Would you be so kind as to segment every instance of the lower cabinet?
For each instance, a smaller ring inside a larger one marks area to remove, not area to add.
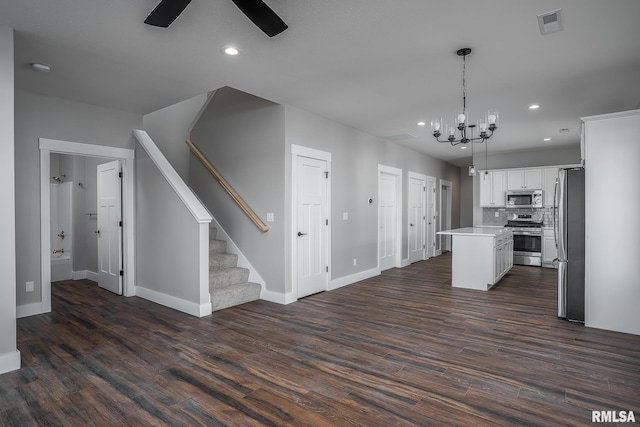
[[[557,257],[558,252],[557,250],[554,232],[554,228],[543,228],[542,235],[542,243],[541,254],[542,258],[541,262],[543,267],[552,268],[557,268],[557,264],[554,265],[554,261]]]
[[[513,266],[513,235],[508,235],[501,239],[497,238],[495,239],[494,256],[494,283],[498,282]]]

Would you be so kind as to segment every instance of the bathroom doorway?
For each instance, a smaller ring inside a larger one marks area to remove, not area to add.
[[[58,170],[57,174],[52,174],[51,165],[51,155],[66,155],[75,158],[85,157],[93,159],[85,163],[95,165],[112,160],[120,160],[122,167],[122,223],[122,276],[123,280],[122,293],[125,296],[135,295],[134,280],[134,214],[133,210],[134,192],[134,150],[41,138],[39,142],[41,175],[40,188],[41,192],[41,274],[42,294],[41,307],[36,312],[26,313],[26,315],[45,313],[51,311],[51,255],[55,248],[51,245],[58,243],[52,236],[56,237],[62,230],[55,231],[51,229],[51,181],[55,176],[64,179],[60,175],[66,175],[64,171]],[[93,210],[83,209],[83,214],[97,214],[97,205]],[[91,171],[87,169],[86,173],[97,174],[93,166]],[[87,224],[89,231],[97,231],[91,229],[90,218]],[[85,182],[79,181],[72,184],[78,187],[80,182],[85,186]]]

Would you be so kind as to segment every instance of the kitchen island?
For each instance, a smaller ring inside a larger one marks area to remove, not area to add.
[[[452,235],[452,287],[482,290],[487,290],[494,286],[513,266],[513,232],[502,227],[468,227],[437,232],[441,235]]]

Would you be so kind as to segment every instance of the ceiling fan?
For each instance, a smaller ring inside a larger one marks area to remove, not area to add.
[[[271,37],[279,34],[288,28],[287,24],[267,5],[261,0],[232,0],[235,5],[257,26],[266,34]],[[192,0],[162,0],[149,15],[144,22],[149,25],[166,28],[181,14]]]

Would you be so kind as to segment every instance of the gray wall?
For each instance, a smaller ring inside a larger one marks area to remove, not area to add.
[[[133,145],[132,130],[142,126],[142,116],[135,114],[108,109],[58,98],[47,97],[23,91],[15,90],[15,149],[16,233],[17,305],[36,303],[41,301],[40,240],[40,155],[38,146],[39,138],[46,138],[132,149]],[[34,281],[36,291],[26,293],[25,288],[25,281]]]
[[[136,144],[136,187],[136,285],[167,295],[198,304],[200,303],[200,288],[199,225],[194,219],[191,213],[163,176],[140,144]]]
[[[191,127],[198,113],[205,103],[207,99],[207,94],[203,94],[176,104],[148,114],[143,117],[143,129],[146,131],[169,162],[184,181],[188,182],[189,166],[189,150],[184,141],[189,139]]]
[[[13,30],[7,27],[0,26],[0,149],[3,153],[0,157],[0,192],[3,198],[0,208],[0,261],[0,323],[0,373],[18,368],[10,362],[16,353],[16,312],[15,297],[16,293],[15,240],[16,232],[14,227],[16,214],[15,209],[14,169],[20,169],[15,167],[14,160],[14,75]]]
[[[291,206],[291,172],[290,145],[295,144],[332,153],[332,276],[333,280],[378,267],[377,243],[378,227],[377,222],[378,164],[403,169],[403,203],[402,228],[403,232],[402,247],[402,259],[408,258],[408,248],[406,207],[409,171],[436,177],[438,186],[441,179],[452,182],[452,227],[458,227],[460,203],[459,195],[460,171],[458,167],[406,148],[387,140],[370,135],[352,128],[320,117],[291,106],[286,106],[286,123],[287,165],[285,193],[285,206]],[[287,291],[291,290],[290,257],[286,256],[285,270],[289,273],[287,279]],[[290,209],[287,209],[287,230],[291,226]],[[286,239],[285,253],[291,253],[290,240]],[[349,220],[343,221],[343,212],[349,213]],[[370,196],[374,199],[373,205],[365,202]],[[352,258],[358,258],[357,266],[353,266]]]
[[[284,107],[257,97],[229,88],[218,89],[191,134],[191,139],[221,174],[266,224],[266,213],[274,213],[275,221],[267,223],[271,230],[263,234],[247,217],[209,173],[195,156],[191,155],[189,184],[264,280],[268,291],[280,293],[284,291],[284,235],[285,208],[283,191],[284,179]]]

